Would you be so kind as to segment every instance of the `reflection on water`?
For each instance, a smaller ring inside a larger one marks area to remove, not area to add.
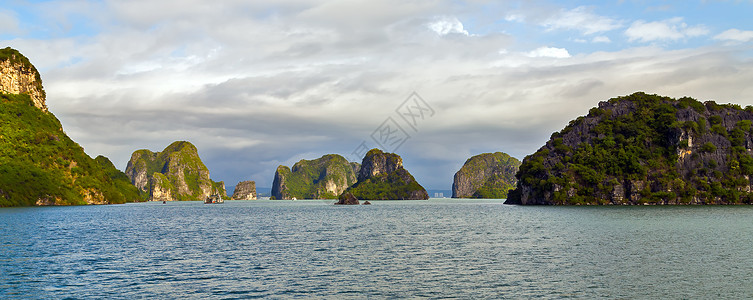
[[[376,201],[370,206],[333,206],[330,201],[229,201],[221,205],[205,205],[200,202],[149,203],[103,206],[17,208],[0,209],[0,298],[113,298],[187,298],[313,297],[322,298],[449,297],[476,298],[578,297],[639,298],[753,298],[753,287],[748,280],[753,277],[752,207],[523,207],[502,205],[499,200],[455,200],[439,199],[427,201]]]

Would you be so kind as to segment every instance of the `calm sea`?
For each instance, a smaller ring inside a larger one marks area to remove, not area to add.
[[[370,206],[333,206],[331,201],[233,201],[208,206],[198,202],[145,203],[107,206],[0,208],[0,298],[47,299],[74,298],[173,298],[220,299],[265,297],[274,298],[556,298],[707,298],[753,298],[753,206],[644,207],[526,207],[502,205],[498,200],[432,200],[426,201],[395,201],[375,202]]]

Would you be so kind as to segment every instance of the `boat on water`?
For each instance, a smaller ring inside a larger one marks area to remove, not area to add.
[[[209,196],[204,200],[205,205],[206,204],[219,204],[224,203],[224,201],[220,195],[216,194],[214,194]]]

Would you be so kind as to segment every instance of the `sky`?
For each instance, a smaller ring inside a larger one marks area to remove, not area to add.
[[[140,149],[160,151],[173,141],[186,140],[196,145],[214,180],[223,180],[230,189],[239,181],[255,180],[258,187],[271,187],[276,167],[335,153],[359,162],[365,149],[377,147],[401,155],[405,166],[426,189],[450,189],[454,173],[474,154],[501,151],[521,160],[541,147],[551,135],[604,100],[640,91],[674,97],[687,97],[753,106],[753,0],[660,1],[628,0],[602,1],[487,1],[481,0],[419,1],[390,0],[372,1],[238,0],[28,1],[0,0],[0,46],[18,48],[41,71],[49,109],[60,119],[66,133],[92,156],[106,155],[123,171],[133,151]]]

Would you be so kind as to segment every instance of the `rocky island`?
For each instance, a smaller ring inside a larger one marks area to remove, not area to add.
[[[355,183],[357,179],[356,175],[360,169],[360,164],[348,162],[344,157],[334,154],[329,154],[313,160],[301,160],[293,165],[292,169],[286,166],[279,166],[275,172],[271,194],[272,198],[278,200],[305,199],[334,199],[346,189]]]
[[[132,155],[125,172],[132,184],[144,193],[146,200],[153,201],[202,201],[211,195],[218,195],[224,199],[228,199],[224,182],[215,182],[210,179],[209,171],[199,157],[197,148],[188,141],[176,141],[160,152],[154,152],[144,149],[135,151]]]
[[[474,198],[503,199],[507,198],[508,191],[515,188],[517,181],[515,176],[521,163],[518,159],[501,152],[485,153],[470,157],[455,175],[452,187],[452,198]]]
[[[659,204],[730,204],[753,203],[752,183],[753,165],[753,107],[742,108],[733,104],[718,104],[712,101],[702,102],[687,97],[676,99],[642,93],[602,101],[586,115],[573,120],[561,132],[555,132],[544,146],[524,159],[517,175],[518,182],[515,190],[510,192],[506,204],[583,205],[609,204],[614,205]]]
[[[257,196],[256,187],[255,181],[241,181],[235,186],[233,194],[231,198],[233,200],[257,200]]]
[[[358,180],[354,185],[343,192],[339,197],[340,201],[346,203],[353,203],[352,199],[367,200],[425,200],[429,198],[427,192],[403,166],[402,159],[399,155],[391,153],[386,153],[378,149],[371,149],[365,156],[362,162],[360,170],[358,174]]]
[[[46,97],[39,72],[28,59],[16,50],[9,48],[0,49],[0,207],[17,206],[56,205],[110,204],[140,201],[139,192],[124,178],[124,174],[116,169],[108,159],[101,156],[94,160],[86,154],[83,148],[68,137],[58,119],[47,110]]]

